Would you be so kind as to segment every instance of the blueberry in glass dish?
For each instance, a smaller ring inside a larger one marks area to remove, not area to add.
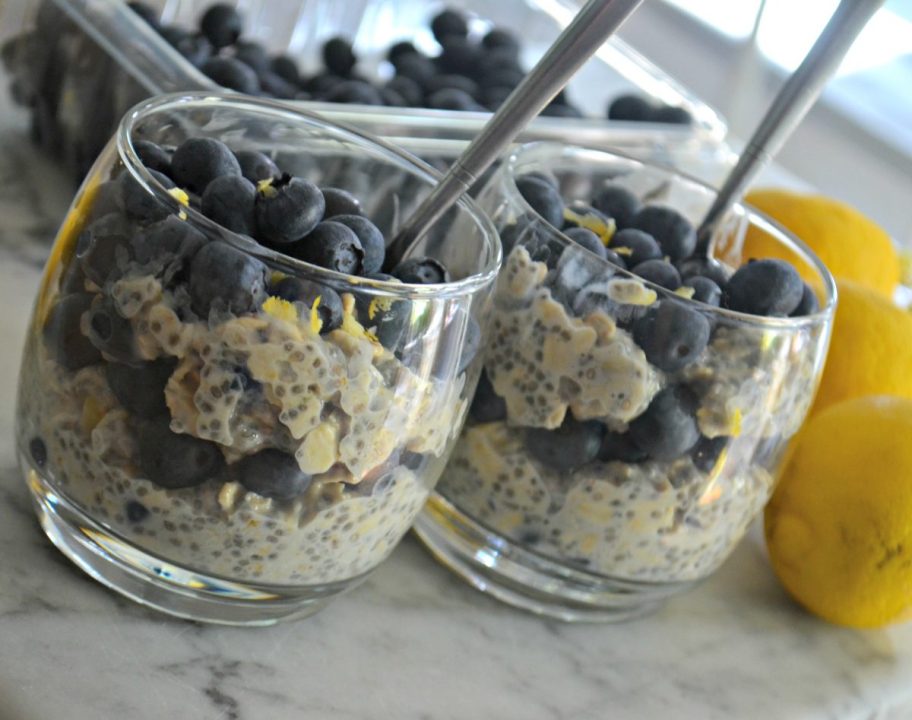
[[[19,456],[48,534],[65,553],[107,585],[171,614],[224,623],[257,624],[308,614],[359,582],[391,552],[425,502],[459,433],[478,377],[481,322],[500,261],[499,241],[489,220],[469,201],[462,202],[428,232],[416,256],[386,268],[385,247],[404,215],[430,191],[437,179],[412,157],[363,135],[265,101],[187,93],[150,100],[131,111],[85,181],[58,235],[38,297],[21,373],[17,415]]]
[[[470,417],[442,479],[415,527],[437,557],[475,585],[514,605],[565,620],[618,620],[647,612],[712,573],[727,558],[770,495],[783,450],[802,422],[814,395],[828,342],[835,300],[833,278],[802,243],[747,206],[736,205],[719,229],[711,258],[697,252],[696,226],[714,198],[712,189],[673,170],[618,155],[571,146],[542,143],[523,146],[514,152],[478,197],[500,232],[505,260],[494,295],[490,334],[484,352],[484,371],[471,406]],[[800,269],[778,259],[741,257],[741,239],[748,226],[800,258]]]

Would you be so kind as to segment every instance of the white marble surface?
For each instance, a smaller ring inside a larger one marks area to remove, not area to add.
[[[795,608],[780,590],[764,560],[759,540],[748,539],[714,578],[652,617],[617,626],[569,626],[539,619],[494,602],[438,567],[411,537],[363,587],[306,621],[264,629],[230,629],[173,620],[138,607],[93,583],[49,544],[37,525],[13,455],[12,427],[19,352],[38,278],[36,265],[59,219],[63,184],[24,142],[24,118],[5,109],[0,118],[0,549],[0,720],[66,720],[191,718],[201,720],[407,718],[443,720],[594,718],[758,719],[820,719],[897,720],[912,717],[912,624],[884,632],[854,632],[825,625]]]

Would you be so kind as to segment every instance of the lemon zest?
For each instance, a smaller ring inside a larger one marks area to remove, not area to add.
[[[273,296],[269,296],[264,302],[262,306],[263,311],[274,318],[294,324],[298,322],[298,313],[293,303],[278,297]]]
[[[574,222],[579,226],[594,232],[600,239],[604,246],[608,245],[616,230],[616,224],[613,218],[606,223],[601,217],[592,213],[578,213],[569,208],[565,208],[564,213],[564,218]]]
[[[181,205],[186,207],[189,206],[189,196],[183,189],[176,187],[167,190],[167,193],[172,197],[178,201]]]
[[[278,191],[273,186],[273,178],[268,178],[257,182],[257,192],[265,197],[270,198],[274,197]]]
[[[310,309],[310,326],[314,334],[319,334],[323,326],[323,322],[319,315],[318,308],[321,302],[322,296],[317,295]]]
[[[737,437],[741,435],[742,429],[743,414],[740,408],[735,408],[729,415],[727,419],[729,433],[727,433],[733,437]]]
[[[612,248],[618,255],[625,256],[633,256],[633,251],[631,248],[624,246],[620,246]]]
[[[686,299],[692,299],[695,293],[695,289],[693,287],[685,286],[681,286],[674,291],[674,295],[675,294]]]

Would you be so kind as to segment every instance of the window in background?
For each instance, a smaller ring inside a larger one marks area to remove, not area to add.
[[[762,0],[730,0],[724,3],[717,0],[666,0],[666,1],[690,14],[702,22],[734,39],[747,39],[751,34],[762,4]]]

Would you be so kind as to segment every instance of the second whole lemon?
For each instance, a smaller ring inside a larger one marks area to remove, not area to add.
[[[868,396],[845,401],[812,418],[800,433],[773,496],[764,513],[764,526],[771,565],[787,591],[807,609],[830,622],[853,627],[878,627],[912,618],[912,441],[912,399]]]
[[[853,207],[825,196],[802,194],[782,189],[758,189],[746,194],[745,201],[783,225],[809,246],[823,262],[835,277],[852,280],[891,297],[901,277],[900,258],[888,234],[874,222]],[[743,255],[744,259],[776,257],[791,261],[806,280],[813,282],[817,273],[768,234],[755,227],[749,227],[744,242]]]

